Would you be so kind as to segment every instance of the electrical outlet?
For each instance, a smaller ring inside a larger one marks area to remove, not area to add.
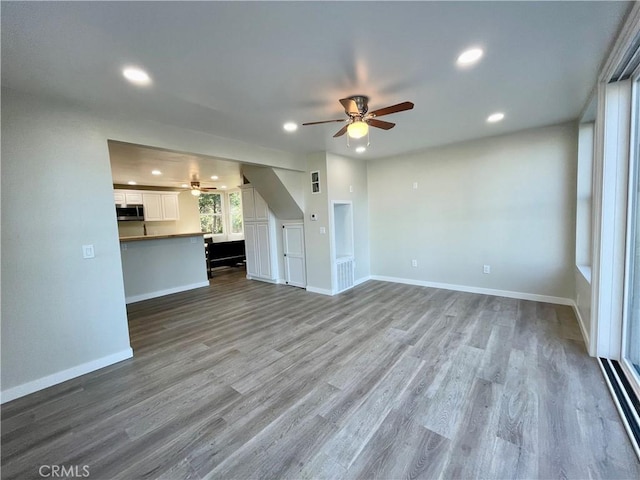
[[[324,227],[320,227],[320,234],[326,234],[326,228]]]
[[[418,182],[413,182],[413,189],[418,189]]]
[[[353,187],[351,184],[349,187],[349,192],[352,193],[353,193],[354,189],[353,191]]]
[[[418,263],[416,259],[414,259],[411,261],[412,267],[417,268],[418,264]]]
[[[490,265],[484,265],[483,268],[483,273],[485,274],[489,274],[491,273],[491,269]]]

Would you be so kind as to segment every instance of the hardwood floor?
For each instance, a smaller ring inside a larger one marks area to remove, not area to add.
[[[129,305],[130,331],[135,358],[2,406],[2,479],[39,478],[40,465],[87,466],[93,479],[346,478],[544,478],[640,478],[640,468],[594,359],[587,357],[573,312],[569,307],[404,285],[371,281],[333,298],[290,287],[245,280],[241,271],[216,274],[210,287]]]

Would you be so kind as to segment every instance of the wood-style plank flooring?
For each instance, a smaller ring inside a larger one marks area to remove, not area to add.
[[[210,287],[129,305],[130,332],[135,358],[2,406],[2,479],[39,478],[39,465],[88,466],[91,479],[134,478],[186,479],[437,478],[639,479],[640,469],[595,360],[587,356],[573,312],[569,307],[373,281],[333,298],[309,293],[304,290],[243,279],[243,271],[215,277]]]

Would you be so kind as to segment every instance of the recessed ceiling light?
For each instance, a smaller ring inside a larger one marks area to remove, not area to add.
[[[214,175],[210,177],[212,180],[218,180],[219,177],[216,175]]]
[[[135,67],[127,67],[123,69],[122,73],[125,78],[132,83],[141,86],[148,85],[151,83],[151,79],[149,75],[143,70],[139,68]]]
[[[182,184],[181,187],[183,188],[187,188],[190,186],[187,184]]]
[[[132,181],[128,181],[128,185],[136,185],[137,183],[138,182]]]
[[[456,63],[460,66],[469,66],[476,63],[483,55],[483,50],[479,48],[472,48],[465,51],[461,54],[459,56]]]
[[[364,153],[366,151],[366,147],[362,146],[359,146],[354,150],[358,153]]]
[[[152,170],[152,175],[161,175],[162,173],[161,171],[157,170]]]
[[[491,114],[487,119],[486,121],[490,123],[495,123],[500,121],[504,119],[505,116],[504,113],[498,112]]]
[[[227,187],[226,185],[223,185],[219,188],[224,189],[228,188]]]
[[[292,122],[288,122],[283,125],[284,130],[288,132],[293,132],[297,130],[298,129],[298,125],[297,124]]]

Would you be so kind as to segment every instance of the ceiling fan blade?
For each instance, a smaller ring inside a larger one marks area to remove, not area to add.
[[[408,110],[413,109],[414,105],[412,102],[403,102],[398,104],[376,110],[369,112],[369,116],[373,117],[377,117],[381,116],[395,113]]]
[[[343,135],[347,132],[348,125],[346,125],[342,128],[333,136],[334,138],[339,137]]]
[[[361,113],[356,102],[351,98],[343,98],[345,99],[340,99],[339,101],[343,106],[347,114],[353,114],[358,115]]]
[[[337,122],[343,122],[347,120],[345,119],[338,119],[336,120],[332,120],[313,122],[303,123],[302,125],[304,126],[321,124]]]
[[[202,186],[199,190],[203,192],[212,191],[217,190],[217,187],[209,187],[203,188]]]
[[[372,118],[367,120],[367,123],[372,126],[378,128],[385,129],[383,130],[388,130],[394,127],[395,123],[388,122],[379,120]]]

